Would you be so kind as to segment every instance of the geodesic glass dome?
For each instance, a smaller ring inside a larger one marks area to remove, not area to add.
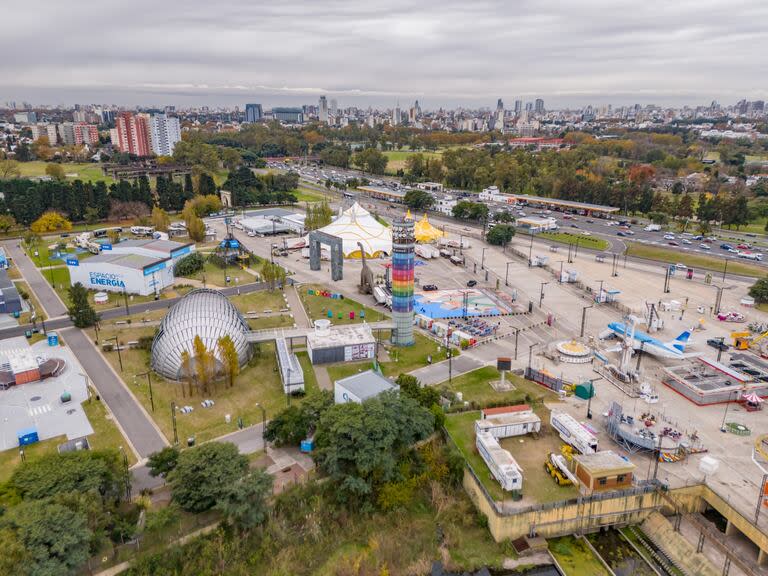
[[[196,336],[200,336],[207,349],[213,351],[219,366],[221,362],[218,351],[218,340],[228,334],[233,341],[239,356],[241,367],[249,358],[252,351],[245,335],[250,329],[246,321],[234,305],[219,291],[208,289],[197,289],[190,292],[173,306],[163,320],[152,344],[151,353],[151,367],[158,373],[171,380],[180,380],[182,369],[182,353],[185,349],[190,355],[194,356],[193,342]]]

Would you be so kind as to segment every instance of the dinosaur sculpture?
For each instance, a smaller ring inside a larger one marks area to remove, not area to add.
[[[365,250],[361,242],[356,243],[360,249],[362,264],[361,276],[359,288],[360,293],[365,294],[370,294],[373,292],[374,284],[374,275],[372,271],[369,267],[365,255]]]

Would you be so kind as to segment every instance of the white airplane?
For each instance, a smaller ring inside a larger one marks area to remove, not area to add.
[[[635,350],[641,350],[658,357],[672,359],[683,359],[701,355],[698,353],[685,353],[685,348],[691,336],[691,330],[687,330],[683,332],[676,338],[669,342],[663,342],[642,331],[634,330],[633,335],[630,327],[629,332],[633,336],[632,348]],[[615,335],[622,339],[626,337],[627,333],[627,328],[625,324],[618,322],[611,322],[607,326]],[[622,347],[618,347],[608,351],[619,351]]]

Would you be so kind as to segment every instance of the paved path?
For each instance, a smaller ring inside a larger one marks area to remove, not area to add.
[[[147,413],[108,363],[96,348],[85,333],[78,329],[70,328],[62,331],[61,335],[79,360],[102,399],[107,405],[140,459],[166,446],[167,442]]]
[[[66,314],[67,310],[62,301],[50,285],[44,278],[33,262],[19,246],[19,242],[7,242],[3,244],[8,254],[13,260],[21,272],[25,280],[38,299],[45,311],[48,317],[52,318]]]

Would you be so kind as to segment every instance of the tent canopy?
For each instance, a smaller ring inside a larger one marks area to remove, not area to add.
[[[759,404],[763,402],[763,399],[759,397],[756,393],[752,392],[751,393],[747,393],[743,394],[742,398],[747,402],[751,404]]]
[[[436,228],[429,223],[426,212],[422,219],[415,223],[414,228],[415,238],[418,243],[429,243],[437,241],[440,238],[444,236],[444,234],[440,229]]]
[[[358,242],[362,244],[365,251],[365,257],[376,258],[390,255],[392,250],[392,234],[391,229],[383,225],[365,209],[355,202],[352,206],[340,214],[334,222],[320,229],[321,231],[342,239],[342,250],[345,258],[361,258],[360,249]],[[292,247],[303,247],[308,246],[308,234],[298,243],[292,245]]]

